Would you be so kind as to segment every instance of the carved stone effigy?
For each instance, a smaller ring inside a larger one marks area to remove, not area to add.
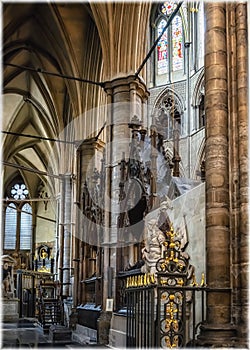
[[[2,313],[3,321],[15,321],[17,320],[19,316],[18,309],[18,305],[19,299],[15,298],[14,277],[14,267],[16,264],[16,260],[10,256],[8,255],[4,255],[1,257],[2,263]]]
[[[142,250],[142,258],[145,262],[145,264],[142,268],[141,271],[145,273],[156,273],[156,264],[158,260],[164,256],[164,251],[166,251],[166,245],[165,243],[168,239],[167,232],[170,232],[172,225],[168,213],[169,210],[174,210],[170,198],[165,198],[160,205],[160,206],[156,213],[155,217],[150,217],[147,222],[146,225],[145,246]],[[186,233],[185,223],[184,223],[178,227],[176,234],[175,240],[180,241],[180,250],[182,251],[186,258],[188,258],[188,254],[184,252],[188,241],[187,238],[187,231]]]
[[[145,261],[145,265],[142,266],[141,271],[145,273],[155,273],[156,271],[156,262],[163,256],[164,244],[166,237],[164,233],[157,227],[158,223],[157,219],[151,219],[147,224],[147,237],[146,241],[145,246],[142,250],[142,257]]]
[[[2,297],[7,298],[13,298],[14,296],[14,285],[13,270],[16,263],[16,260],[10,256],[8,255],[4,255],[1,257],[2,263]]]
[[[168,210],[172,210],[173,208],[173,207],[169,198],[166,198],[160,205],[159,212],[157,218],[158,226],[161,231],[165,233],[166,232],[170,230],[171,224],[168,213]]]

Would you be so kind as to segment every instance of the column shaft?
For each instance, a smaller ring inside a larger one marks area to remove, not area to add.
[[[71,204],[72,194],[71,190],[72,186],[71,181],[71,176],[69,175],[65,175],[65,205],[64,228],[64,242],[63,251],[64,249],[63,256],[63,294],[64,298],[69,296],[70,286],[70,279],[71,257],[71,211],[72,207]]]
[[[230,325],[231,317],[230,267],[230,241],[229,218],[229,178],[228,174],[229,170],[228,147],[228,106],[227,61],[226,18],[226,4],[221,2],[215,3],[210,2],[205,3],[206,22],[205,45],[205,88],[206,136],[206,251],[207,283],[210,288],[219,288],[227,290],[219,292],[210,291],[207,295],[207,323],[201,327],[201,343],[206,346],[211,345],[228,346],[233,339],[234,331]]]
[[[236,42],[237,62],[237,86],[238,108],[238,121],[239,143],[239,169],[240,213],[240,222],[239,226],[240,240],[239,244],[240,260],[240,267],[239,265],[241,295],[240,296],[240,314],[241,318],[240,325],[240,332],[246,340],[248,336],[248,274],[249,270],[248,233],[248,172],[249,168],[248,159],[248,80],[248,48],[247,25],[247,3],[241,1],[236,4]]]
[[[207,279],[210,287],[230,287],[230,275],[229,268],[230,264],[229,249],[229,198],[228,175],[228,144],[227,137],[228,130],[227,81],[226,29],[225,14],[225,4],[210,4],[206,5],[207,15],[206,50],[205,59],[206,81],[205,87],[206,101],[206,118],[207,122],[206,127],[207,136],[206,147],[206,234],[207,256]],[[221,298],[221,305],[218,301],[218,296],[211,294],[208,298],[208,322],[230,322],[230,301],[229,296]]]
[[[229,36],[227,51],[231,53],[228,57],[228,99],[229,121],[228,136],[229,134],[229,167],[230,171],[229,176],[230,211],[230,222],[232,262],[231,271],[233,292],[232,293],[232,318],[237,324],[237,320],[239,312],[238,307],[240,298],[239,269],[239,261],[240,257],[239,250],[239,158],[238,145],[239,141],[238,136],[238,115],[237,86],[236,55],[237,57],[236,48],[236,24],[235,11],[236,3],[227,3],[227,28]]]
[[[107,228],[105,237],[106,241],[110,246],[110,249],[104,251],[104,262],[109,262],[110,266],[114,267],[112,288],[113,298],[116,294],[116,281],[115,277],[121,266],[123,258],[120,247],[124,246],[126,237],[119,234],[118,219],[120,212],[119,192],[120,192],[120,164],[121,158],[128,162],[130,149],[129,147],[131,140],[131,132],[129,128],[132,118],[136,115],[141,121],[145,112],[143,104],[148,96],[145,85],[139,78],[132,75],[115,79],[105,83],[105,91],[107,92],[110,105],[108,109],[109,113],[108,118],[107,127],[110,132],[106,147],[106,163],[107,175],[106,190],[109,197],[107,207],[111,211],[105,215],[105,227]],[[107,282],[104,285],[104,295],[107,295]]]

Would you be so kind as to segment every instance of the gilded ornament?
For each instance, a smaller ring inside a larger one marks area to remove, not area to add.
[[[196,287],[194,286],[198,286],[198,283],[197,283],[195,274],[193,273],[192,277],[192,281],[190,285],[191,286]]]
[[[203,272],[201,276],[202,277],[200,285],[202,287],[206,287],[205,279],[205,275]]]

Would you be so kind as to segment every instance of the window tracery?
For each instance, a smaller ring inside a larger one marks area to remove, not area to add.
[[[160,6],[160,12],[165,15],[167,16],[171,15],[171,14],[175,9],[177,5],[176,1],[174,0],[170,0],[165,2],[161,5]]]
[[[175,100],[174,96],[167,92],[167,94],[163,96],[157,107],[158,112],[157,113],[155,122],[156,122],[157,129],[162,138],[162,140],[169,140],[173,138],[173,131],[177,128],[181,135],[182,127],[181,122],[181,114],[179,110],[178,105]]]
[[[25,185],[26,184],[19,184],[17,183],[12,187],[11,192],[11,197],[17,200],[22,199],[20,200],[27,198],[27,197],[29,193]]]

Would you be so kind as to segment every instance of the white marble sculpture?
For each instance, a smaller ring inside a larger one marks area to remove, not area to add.
[[[154,274],[156,271],[156,263],[159,258],[163,257],[164,245],[165,240],[166,240],[165,234],[158,228],[158,223],[156,219],[152,219],[148,221],[147,226],[147,234],[145,243],[145,247],[142,250],[142,257],[145,261],[145,265],[143,265],[141,271],[145,273],[149,272],[150,273]]]

